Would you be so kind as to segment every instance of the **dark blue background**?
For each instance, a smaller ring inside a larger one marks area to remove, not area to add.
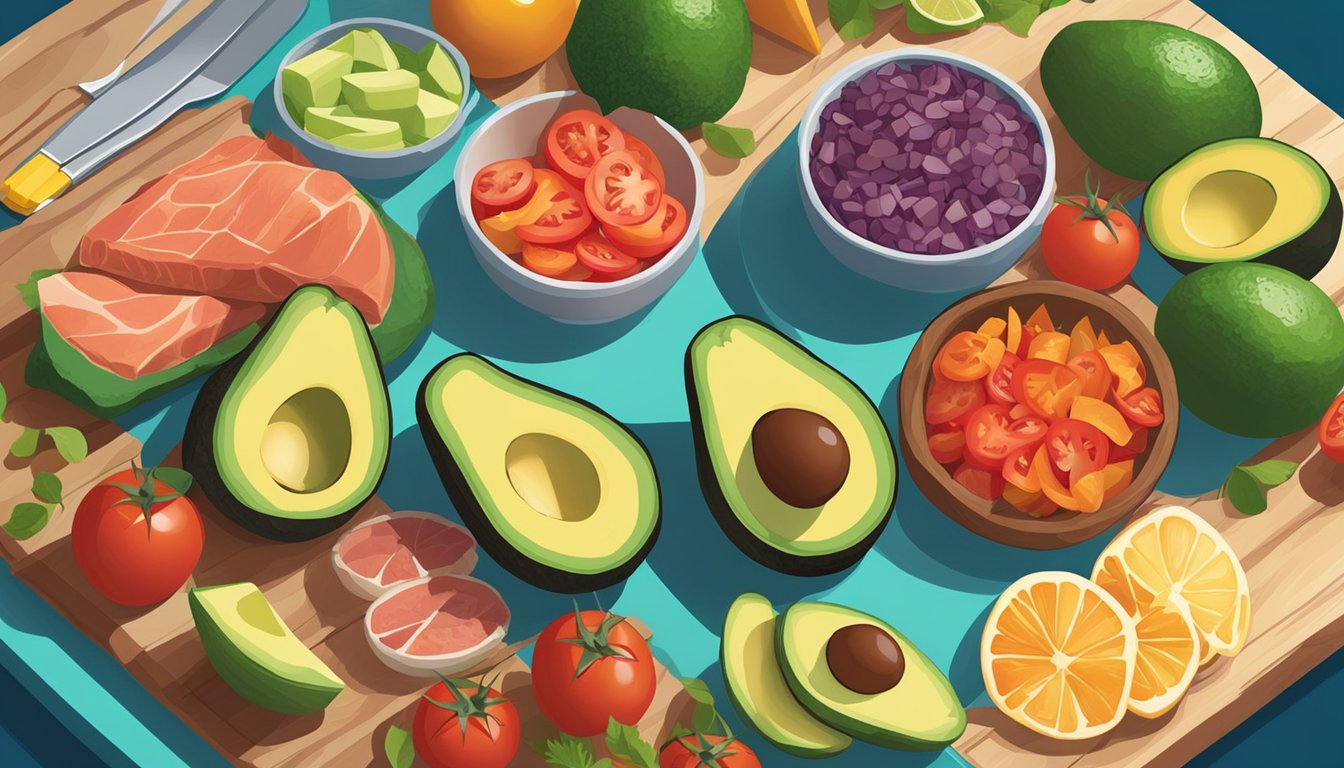
[[[1268,57],[1335,111],[1344,114],[1344,55],[1338,31],[1344,27],[1344,4],[1334,0],[1298,0],[1278,4],[1263,0],[1196,0],[1201,6]],[[1199,768],[1272,765],[1287,758],[1294,765],[1304,764],[1303,756],[1318,755],[1317,764],[1339,763],[1339,758],[1324,757],[1335,749],[1332,729],[1338,727],[1337,702],[1344,698],[1344,652],[1337,653],[1190,764]],[[95,767],[102,764],[42,708],[11,676],[0,667],[0,763],[10,768],[30,765]],[[63,4],[63,0],[0,0],[0,41],[7,40]],[[1291,13],[1271,10],[1275,7],[1291,6]]]

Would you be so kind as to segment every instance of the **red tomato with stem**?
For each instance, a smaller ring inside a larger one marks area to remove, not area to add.
[[[472,199],[474,203],[478,202],[485,210],[493,209],[502,210],[520,205],[530,197],[536,186],[533,166],[527,159],[506,159],[489,164],[480,170],[474,178],[472,186]]]
[[[593,214],[603,225],[629,227],[648,221],[659,210],[664,195],[662,185],[648,168],[644,166],[635,154],[623,150],[609,153],[601,158],[585,181],[584,195]]]
[[[176,467],[142,469],[135,466],[106,478],[87,493],[75,512],[71,535],[76,563],[92,586],[107,599],[124,605],[141,606],[159,603],[176,593],[186,582],[198,562],[203,548],[203,525],[195,505],[184,494],[191,477]]]
[[[576,606],[575,612],[556,618],[537,638],[533,652],[532,683],[538,708],[560,730],[573,736],[588,737],[604,733],[611,717],[626,725],[636,724],[649,708],[654,696],[655,675],[651,652],[645,639],[622,617],[603,611],[579,611]]]
[[[1052,469],[1061,482],[1066,482],[1071,486],[1081,477],[1104,468],[1109,461],[1110,440],[1093,425],[1075,419],[1064,419],[1051,425],[1045,437],[1044,443]]]
[[[761,768],[762,764],[752,749],[734,737],[708,734],[692,734],[669,741],[660,751],[658,762],[659,768]]]
[[[931,425],[944,424],[958,419],[985,404],[986,396],[984,388],[977,382],[963,382],[945,380],[935,381],[928,394],[925,405],[925,421]]]
[[[1000,469],[1009,453],[1024,446],[1039,444],[1049,429],[1048,423],[1038,415],[1031,415],[1015,421],[1011,419],[1008,407],[996,404],[988,404],[974,411],[968,419],[966,429],[966,451],[977,465],[991,469]]]
[[[413,723],[412,736],[416,754],[431,768],[507,768],[518,752],[521,730],[518,713],[514,705],[490,686],[467,680],[444,680],[429,689],[419,701]]]
[[[1344,464],[1344,394],[1341,394],[1332,404],[1327,411],[1320,424],[1318,437],[1322,452],[1325,456],[1334,462]]]
[[[1129,276],[1137,263],[1140,251],[1140,236],[1134,222],[1117,198],[1108,201],[1098,197],[1099,188],[1093,188],[1089,180],[1086,184],[1086,195],[1081,197],[1056,198],[1057,204],[1046,219],[1041,236],[1042,255],[1048,269],[1059,279],[1092,290],[1103,290],[1117,285]]]
[[[626,135],[609,119],[589,110],[573,110],[558,117],[551,122],[543,136],[541,152],[548,165],[577,187],[582,187],[584,181],[602,157],[608,153],[624,149],[626,145]]]

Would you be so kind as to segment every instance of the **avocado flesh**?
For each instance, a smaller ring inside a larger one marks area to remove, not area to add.
[[[659,488],[654,468],[642,443],[622,425],[593,405],[512,375],[477,356],[464,354],[446,359],[424,379],[416,404],[421,432],[448,494],[466,524],[493,559],[525,581],[552,591],[578,593],[607,587],[628,577],[651,550],[660,526]]]
[[[961,736],[966,726],[966,714],[947,678],[914,644],[882,620],[860,611],[827,603],[802,602],[792,605],[777,621],[775,644],[784,677],[795,697],[820,720],[855,738],[889,748],[917,751],[941,749]],[[849,690],[832,675],[826,659],[826,644],[837,630],[856,624],[870,624],[885,630],[898,642],[905,659],[905,670],[898,684],[883,693],[867,695]]]
[[[307,286],[294,292],[249,349],[216,371],[203,387],[189,416],[183,450],[184,463],[217,508],[247,530],[276,540],[301,542],[340,527],[374,494],[386,467],[390,445],[390,407],[380,362],[367,326],[357,310],[325,287]]]
[[[1273,139],[1249,138],[1223,140],[1197,149],[1160,174],[1144,197],[1143,225],[1155,249],[1176,269],[1188,273],[1212,262],[1257,261],[1285,268],[1308,280],[1321,271],[1332,256],[1339,239],[1344,210],[1338,190],[1319,163],[1296,148]]]
[[[734,316],[709,325],[694,338],[687,350],[686,381],[702,492],[721,527],[738,548],[764,565],[794,575],[816,575],[838,571],[857,562],[874,544],[890,516],[897,492],[897,464],[890,436],[873,402],[847,378],[774,330],[750,318]],[[838,492],[820,507],[805,510],[785,504],[766,487],[755,465],[751,442],[752,428],[763,414],[782,408],[798,408],[816,413],[833,423],[848,445],[851,466]]]
[[[795,699],[784,678],[775,651],[776,613],[767,599],[758,594],[746,593],[737,598],[729,609],[723,631],[721,664],[728,693],[739,714],[769,741],[782,750],[801,757],[818,758],[831,756],[847,750],[852,742],[850,737],[820,722]]]
[[[342,680],[289,630],[257,587],[249,582],[190,589],[188,599],[195,624],[208,658],[223,680],[243,697],[262,707],[285,714],[303,714],[324,709],[345,686]]]

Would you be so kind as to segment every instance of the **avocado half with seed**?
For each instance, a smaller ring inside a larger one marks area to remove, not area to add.
[[[644,445],[626,427],[594,405],[506,372],[475,354],[461,354],[446,359],[424,378],[417,397],[417,417],[424,441],[451,501],[479,543],[494,560],[522,580],[549,591],[579,593],[609,587],[629,577],[652,549],[661,525],[659,481]]]
[[[212,503],[238,525],[261,536],[282,541],[303,541],[340,528],[375,492],[386,470],[391,440],[391,412],[380,359],[366,323],[357,309],[325,287],[307,286],[293,292],[256,341],[210,376],[198,395],[189,416],[183,446],[183,463]]]
[[[890,434],[875,405],[857,385],[778,331],[748,317],[732,316],[704,327],[688,345],[685,362],[686,385],[701,490],[720,527],[738,548],[763,565],[793,575],[822,575],[852,566],[873,546],[890,518],[897,494],[897,462]]]
[[[1311,156],[1281,141],[1263,138],[1235,138],[1204,145],[1177,161],[1155,178],[1144,199],[1143,224],[1151,244],[1173,267],[1187,274],[1212,263],[1257,262],[1284,268],[1308,280],[1320,272],[1334,254],[1344,217],[1339,191],[1325,170]]]

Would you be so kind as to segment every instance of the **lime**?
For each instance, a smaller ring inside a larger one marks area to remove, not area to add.
[[[933,33],[960,30],[974,26],[984,21],[984,12],[976,0],[906,0],[907,20],[911,30],[918,33]]]

